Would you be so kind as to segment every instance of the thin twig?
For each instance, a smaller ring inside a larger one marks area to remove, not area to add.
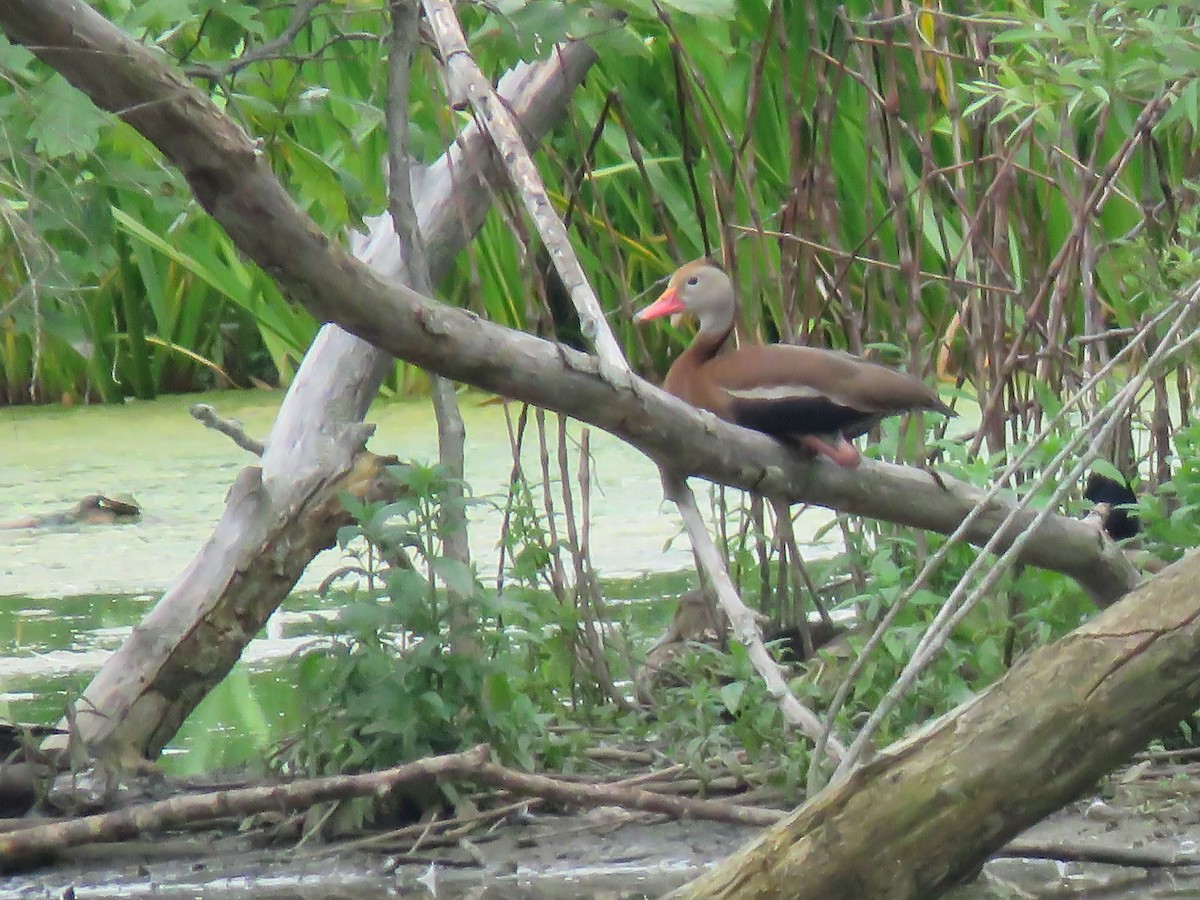
[[[727,616],[736,639],[746,647],[748,657],[769,691],[779,702],[786,721],[815,742],[823,736],[825,730],[819,718],[792,694],[780,668],[764,645],[756,616],[740,599],[701,517],[693,494],[684,477],[669,471],[662,470],[665,496],[678,506],[698,561],[714,588],[720,603]],[[836,738],[830,737],[825,740],[824,750],[836,764],[844,757],[845,751]]]
[[[276,37],[219,66],[207,64],[195,64],[185,67],[184,71],[190,77],[201,78],[211,81],[219,81],[257,62],[276,59],[291,44],[302,29],[310,23],[310,14],[321,4],[322,0],[302,0],[293,7],[292,13],[286,26]]]

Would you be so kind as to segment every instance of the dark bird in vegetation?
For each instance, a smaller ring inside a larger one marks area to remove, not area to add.
[[[636,317],[640,323],[666,316],[693,315],[699,320],[699,331],[691,346],[674,361],[663,385],[667,391],[730,422],[759,431],[827,457],[842,467],[856,467],[862,459],[850,440],[861,435],[887,417],[915,410],[928,410],[948,416],[956,415],[927,384],[903,372],[842,352],[788,344],[743,347],[726,353],[720,352],[734,327],[735,299],[731,280],[714,261],[704,258],[686,264],[673,274],[665,291]]]
[[[1138,501],[1135,493],[1128,485],[1101,474],[1094,472],[1089,474],[1083,496],[1094,505],[1094,514],[1099,516],[1104,530],[1113,540],[1120,541],[1135,537],[1141,531],[1141,522],[1136,510],[1128,507],[1136,507]]]

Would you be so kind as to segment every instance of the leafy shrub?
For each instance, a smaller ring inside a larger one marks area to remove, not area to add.
[[[328,625],[329,638],[306,652],[301,662],[299,687],[311,700],[303,734],[295,746],[293,762],[308,772],[352,771],[393,765],[427,755],[454,751],[487,741],[502,759],[529,767],[543,739],[545,718],[525,687],[532,674],[507,645],[510,639],[499,626],[501,614],[520,614],[482,586],[472,568],[443,554],[444,527],[441,511],[448,502],[448,480],[442,468],[410,465],[392,469],[403,489],[402,498],[387,504],[362,504],[348,500],[358,524],[344,529],[338,540],[345,549],[357,538],[366,539],[365,549],[357,550],[359,564],[344,571],[364,576],[364,585],[351,592],[339,617]],[[468,621],[452,615],[453,604],[463,604],[472,615]]]

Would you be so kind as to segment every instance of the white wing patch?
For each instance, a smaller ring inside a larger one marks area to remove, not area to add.
[[[763,385],[739,389],[729,388],[724,389],[729,396],[737,400],[760,401],[778,401],[829,398],[826,393],[810,386],[798,384],[782,384],[780,385]]]

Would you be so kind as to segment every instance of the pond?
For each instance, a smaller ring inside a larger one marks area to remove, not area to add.
[[[89,493],[131,494],[145,511],[142,521],[134,525],[0,530],[0,718],[51,723],[188,563],[221,516],[226,492],[239,470],[255,460],[227,438],[196,423],[187,411],[194,402],[210,403],[223,416],[238,419],[252,436],[265,437],[283,394],[264,390],[169,397],[117,406],[0,408],[0,522],[64,509]],[[314,589],[345,560],[336,548],[318,556],[276,616],[271,631],[252,642],[242,662],[194,713],[167,752],[167,768],[188,772],[250,760],[286,729],[294,707],[288,658],[314,635],[316,617],[333,614],[337,601],[318,597]],[[590,547],[607,597],[635,601],[676,596],[692,584],[691,553],[675,509],[662,501],[657,468],[641,454],[609,435],[592,429]],[[504,408],[489,397],[465,392],[460,402],[467,428],[467,480],[477,498],[496,501],[471,506],[471,555],[485,580],[495,579],[502,501],[514,466]],[[379,402],[367,418],[378,426],[369,449],[406,460],[436,461],[436,422],[427,400]],[[800,516],[797,537],[804,540],[829,521],[829,513],[811,509]],[[540,470],[536,435],[531,421],[521,463],[532,480]],[[573,422],[569,430],[577,474],[581,426]]]

